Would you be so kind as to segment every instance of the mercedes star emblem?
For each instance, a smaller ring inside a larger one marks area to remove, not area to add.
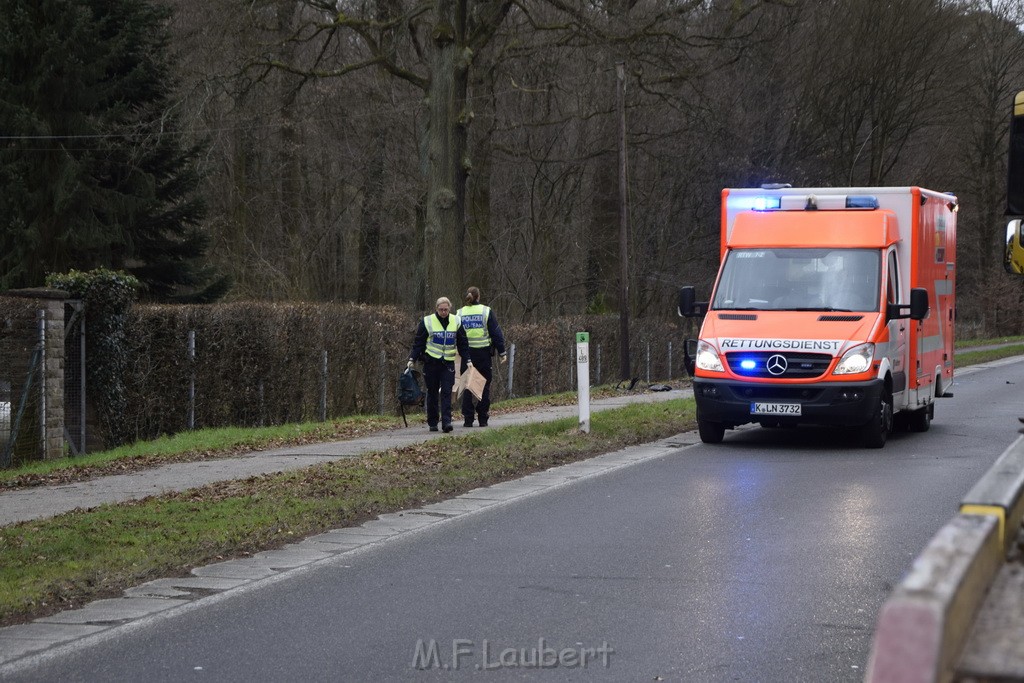
[[[788,363],[784,355],[776,354],[768,358],[766,365],[766,367],[769,373],[776,376],[782,375],[787,371]]]

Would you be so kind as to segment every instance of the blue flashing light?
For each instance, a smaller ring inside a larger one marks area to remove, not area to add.
[[[756,368],[756,361],[749,359],[745,359],[740,362],[740,367],[745,370],[752,370]]]
[[[777,196],[749,195],[736,195],[728,197],[727,204],[729,209],[735,211],[762,210],[777,209],[781,207],[781,197]]]
[[[757,211],[762,211],[775,209],[779,209],[781,206],[781,197],[775,196],[766,196],[764,197],[758,197],[754,199],[753,209]]]
[[[877,197],[873,196],[848,196],[846,199],[846,208],[864,209],[879,209],[879,203]]]

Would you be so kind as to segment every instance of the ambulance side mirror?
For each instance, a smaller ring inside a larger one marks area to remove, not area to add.
[[[928,291],[923,288],[914,288],[911,290],[910,319],[917,321],[923,320],[927,316],[929,309],[929,302]]]
[[[922,320],[927,316],[929,309],[929,299],[927,290],[923,288],[913,288],[911,291],[911,300],[909,306],[905,304],[888,304],[886,312],[888,320],[909,318],[916,321]]]
[[[677,309],[678,315],[682,317],[693,317],[706,314],[708,308],[708,302],[696,302],[695,289],[693,286],[685,286],[680,288]]]

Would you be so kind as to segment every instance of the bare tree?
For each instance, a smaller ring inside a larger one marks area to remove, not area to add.
[[[948,140],[958,151],[962,161],[951,168],[951,186],[963,189],[964,199],[960,213],[958,247],[959,253],[958,285],[962,299],[971,303],[960,307],[963,325],[975,325],[979,335],[1019,334],[1024,329],[1021,296],[1024,290],[1019,279],[1009,277],[1001,268],[1006,219],[1004,215],[1009,113],[1015,94],[1024,88],[1024,40],[1018,28],[1024,18],[1024,3],[1019,1],[974,0],[963,5],[964,17],[957,52],[966,57],[956,79],[959,106]]]
[[[421,306],[436,294],[452,294],[464,284],[463,264],[480,255],[466,253],[462,246],[467,243],[467,191],[473,155],[470,145],[470,126],[476,115],[472,87],[475,72],[488,73],[496,63],[484,61],[505,53],[493,44],[513,14],[519,27],[554,36],[554,45],[581,47],[592,45],[622,46],[621,53],[642,52],[641,43],[669,51],[732,39],[728,34],[769,0],[729,3],[685,2],[666,6],[660,2],[631,0],[604,5],[560,0],[492,0],[472,3],[467,0],[379,0],[372,2],[302,0],[300,12],[287,15],[293,28],[287,38],[270,31],[274,41],[251,65],[260,70],[283,70],[300,78],[299,82],[372,70],[409,84],[423,93],[424,108],[421,114],[420,165],[424,190],[419,202],[417,242],[422,247],[422,284],[417,297]],[[368,202],[364,214],[360,253],[363,265],[362,278],[369,277],[379,259],[375,215]],[[651,61],[651,68],[674,63],[667,55]],[[360,297],[374,297],[373,287],[363,287]],[[483,218],[469,219],[477,228],[488,223]],[[675,66],[670,79],[686,79]],[[698,24],[707,33],[691,32],[690,23]],[[379,164],[372,166],[369,175],[379,177]],[[279,13],[276,30],[285,25]],[[474,210],[484,211],[483,204],[473,203]],[[474,198],[486,197],[483,188]]]
[[[423,306],[435,295],[456,296],[465,284],[479,284],[515,318],[540,318],[561,313],[617,309],[617,211],[611,69],[618,60],[626,61],[632,280],[630,305],[639,313],[668,313],[678,283],[710,284],[717,258],[720,189],[777,180],[803,184],[921,184],[961,194],[961,299],[989,312],[1009,285],[986,265],[997,246],[1008,99],[1021,78],[1013,2],[932,0],[791,2],[522,0],[481,2],[396,0],[259,0],[240,13],[231,0],[163,0],[175,5],[185,69],[181,75],[194,128],[211,138],[211,222],[221,263],[233,267],[243,295],[273,298],[345,299]],[[993,313],[978,325],[997,330],[1014,314]]]
[[[809,133],[823,142],[817,151],[828,164],[831,182],[841,185],[878,185],[890,182],[901,155],[920,132],[941,123],[943,79],[956,57],[949,48],[958,17],[937,0],[907,0],[881,3],[868,0],[836,0],[805,8],[802,35],[804,49],[799,66],[802,70],[801,97],[808,105]]]

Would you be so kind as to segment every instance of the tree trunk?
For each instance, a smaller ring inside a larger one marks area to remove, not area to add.
[[[381,123],[375,123],[373,130],[374,146],[369,152],[365,177],[361,217],[359,231],[359,262],[360,266],[358,292],[358,301],[362,303],[375,304],[381,303],[381,281],[384,265],[381,261],[381,215],[383,211],[383,189],[385,182],[385,160],[388,132]]]
[[[471,159],[472,178],[468,178],[467,201],[466,249],[464,255],[464,286],[477,286],[484,292],[485,299],[490,299],[493,294],[492,285],[498,278],[493,270],[497,254],[493,253],[491,214],[492,210],[491,186],[493,169],[493,138],[496,112],[490,112],[490,122],[483,133],[477,132],[468,153]],[[486,93],[493,94],[495,87],[493,70],[484,70],[473,78],[475,94]]]
[[[287,271],[291,296],[303,297],[308,291],[305,265],[302,223],[302,186],[300,153],[302,144],[300,131],[301,123],[297,103],[299,77],[283,71],[279,76],[280,133],[281,145],[279,160],[279,215],[285,238]],[[288,39],[293,31],[298,5],[288,0],[280,0],[277,9],[277,28],[281,43],[281,59],[286,62],[294,62],[294,48]]]
[[[466,110],[467,78],[471,57],[464,43],[465,0],[437,0],[436,19],[432,34],[434,50],[431,59],[431,78],[428,89],[429,123],[426,142],[427,190],[424,231],[425,296],[428,303],[441,296],[456,297],[463,286],[462,260],[465,231],[465,208],[467,128],[469,115]]]

